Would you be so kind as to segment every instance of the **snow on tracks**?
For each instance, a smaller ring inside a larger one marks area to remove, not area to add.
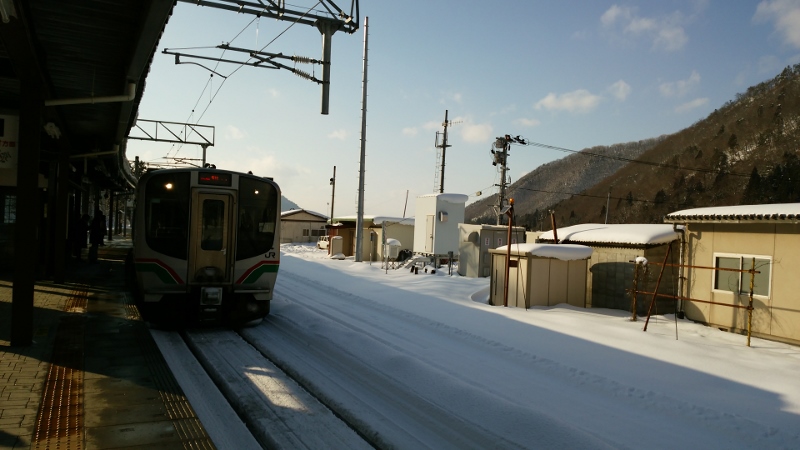
[[[262,445],[267,448],[318,449],[350,449],[371,448],[367,443],[329,410],[268,360],[233,331],[193,331],[187,333],[190,345],[216,383],[246,422]]]

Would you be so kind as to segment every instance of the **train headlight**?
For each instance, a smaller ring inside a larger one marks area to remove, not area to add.
[[[220,305],[222,302],[223,293],[222,288],[218,287],[205,287],[201,288],[201,292],[200,301],[201,305]]]

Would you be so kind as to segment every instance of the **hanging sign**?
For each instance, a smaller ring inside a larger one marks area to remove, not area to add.
[[[16,169],[17,165],[18,139],[19,120],[18,116],[12,115],[0,115],[0,168],[9,169]]]

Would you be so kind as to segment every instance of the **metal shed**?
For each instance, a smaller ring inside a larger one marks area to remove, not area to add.
[[[571,244],[528,244],[512,244],[511,248],[508,275],[508,293],[507,306],[512,307],[551,306],[562,303],[585,308],[587,271],[588,260],[592,254],[592,249],[586,246]],[[497,306],[504,305],[506,264],[508,245],[488,251],[492,254],[492,262],[490,288],[490,304]]]
[[[458,271],[459,275],[469,277],[489,277],[491,270],[491,257],[489,250],[508,244],[508,227],[495,225],[474,225],[461,223],[459,227],[459,251],[458,256],[459,260]],[[526,233],[524,227],[512,227],[511,244],[526,242]]]

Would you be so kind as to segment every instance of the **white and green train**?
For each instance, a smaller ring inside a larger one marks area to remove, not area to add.
[[[237,325],[260,319],[268,315],[280,261],[280,187],[271,179],[231,171],[203,168],[154,169],[141,176],[136,189],[136,204],[133,219],[133,248],[128,258],[128,276],[138,306],[145,319],[180,326],[212,321]]]

